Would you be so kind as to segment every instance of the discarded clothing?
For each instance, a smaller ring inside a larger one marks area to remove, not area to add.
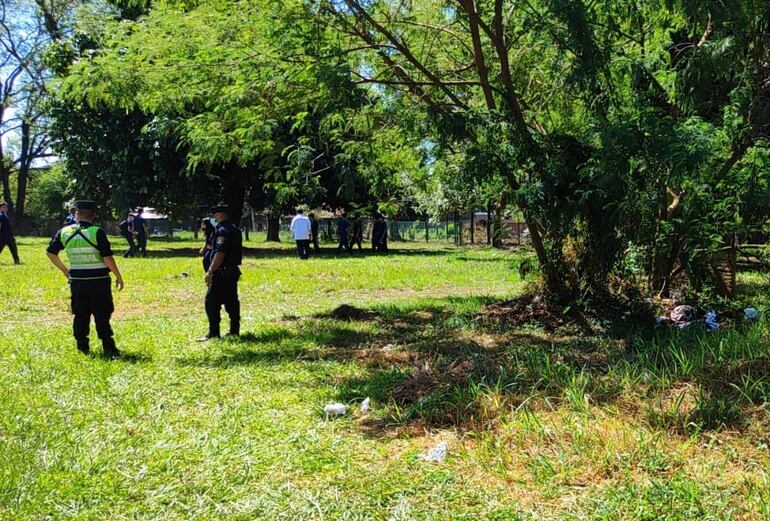
[[[758,320],[761,316],[761,312],[757,309],[753,307],[748,307],[744,309],[744,319],[748,321]]]
[[[704,322],[708,331],[712,331],[719,328],[720,325],[717,322],[716,317],[717,319],[717,313],[712,310],[705,315]]]
[[[674,308],[670,315],[672,323],[681,329],[687,329],[697,322],[697,310],[695,307],[688,305],[681,305]]]

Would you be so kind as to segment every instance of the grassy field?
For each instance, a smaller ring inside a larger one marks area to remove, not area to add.
[[[637,333],[617,339],[570,331],[546,332],[535,324],[510,330],[478,317],[484,306],[522,292],[513,254],[484,249],[459,249],[441,244],[401,246],[389,256],[329,255],[301,262],[290,245],[249,244],[240,290],[243,318],[243,337],[201,344],[192,340],[205,333],[202,270],[193,241],[150,242],[151,258],[119,260],[127,288],[117,296],[113,326],[125,359],[114,361],[78,354],[72,341],[66,280],[44,258],[45,240],[20,238],[21,266],[13,266],[7,251],[0,256],[3,313],[0,325],[0,519],[158,520],[347,519],[770,519],[770,419],[766,406],[770,402],[769,323],[725,328],[714,333]],[[741,279],[744,299],[766,305],[766,278],[748,274]],[[448,444],[447,461],[431,464],[420,457],[440,441]],[[335,400],[350,404],[350,414],[327,419],[322,407]],[[370,396],[373,410],[362,414],[357,404]],[[100,352],[94,333],[91,348]]]

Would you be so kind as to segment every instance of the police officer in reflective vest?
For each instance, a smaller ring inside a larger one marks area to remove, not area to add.
[[[65,227],[58,231],[50,242],[47,251],[48,258],[68,279],[71,291],[71,307],[73,315],[73,331],[78,350],[87,354],[89,349],[90,318],[93,314],[98,336],[102,342],[104,355],[109,358],[115,358],[121,355],[115,344],[110,323],[110,318],[114,308],[111,290],[110,272],[114,273],[117,290],[122,290],[124,286],[122,277],[115,262],[109,241],[104,230],[93,224],[95,208],[95,202],[82,200],[75,202],[77,223]],[[69,269],[58,256],[63,249],[66,253],[69,261]]]
[[[240,304],[238,299],[237,284],[241,273],[239,268],[242,258],[242,240],[241,231],[230,219],[230,209],[224,205],[212,207],[212,214],[217,223],[212,243],[212,253],[210,266],[205,276],[205,281],[208,287],[205,299],[205,308],[209,324],[209,329],[207,335],[197,340],[204,341],[220,336],[221,308],[223,304],[230,319],[229,335],[240,335]]]

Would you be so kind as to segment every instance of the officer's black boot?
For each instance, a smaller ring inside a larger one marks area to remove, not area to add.
[[[231,320],[230,324],[229,335],[234,336],[239,336],[240,332],[240,322],[238,321],[233,321]]]
[[[80,340],[77,341],[77,349],[84,354],[89,354],[90,350],[88,338],[84,341]]]
[[[116,346],[114,339],[111,337],[102,340],[104,356],[108,358],[113,359],[120,357],[120,352]]]
[[[204,336],[197,339],[195,340],[198,342],[204,342],[208,341],[212,339],[220,338],[220,334],[219,330],[212,331],[211,328],[208,333]]]

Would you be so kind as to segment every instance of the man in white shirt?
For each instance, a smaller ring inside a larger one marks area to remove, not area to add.
[[[297,248],[300,258],[304,260],[308,259],[310,252],[309,247],[311,236],[311,221],[304,213],[302,209],[298,208],[296,211],[297,213],[293,219],[290,226],[290,230],[297,245]]]

